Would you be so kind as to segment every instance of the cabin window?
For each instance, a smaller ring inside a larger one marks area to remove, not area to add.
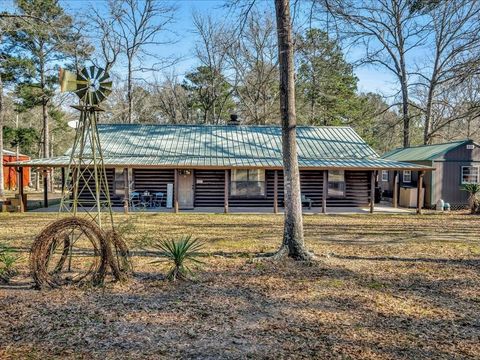
[[[345,195],[345,172],[342,170],[334,171],[332,170],[328,172],[328,196],[333,197],[344,197]]]
[[[382,170],[381,176],[381,180],[384,182],[388,182],[389,178],[389,174],[387,170]]]
[[[403,173],[403,183],[411,183],[412,180],[411,175],[411,170],[404,170]]]
[[[232,170],[231,178],[230,191],[231,196],[238,197],[265,197],[265,170],[261,169],[243,169],[241,170]]]
[[[462,166],[462,184],[477,183],[479,182],[479,167],[471,166]]]

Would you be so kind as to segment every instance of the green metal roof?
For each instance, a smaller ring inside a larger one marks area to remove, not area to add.
[[[382,158],[391,160],[400,161],[429,161],[434,160],[442,156],[449,151],[457,147],[467,143],[471,143],[471,140],[462,140],[453,142],[438,144],[429,145],[425,145],[403,148],[399,148],[392,151],[384,154]]]
[[[103,124],[98,126],[104,157],[104,164],[114,166],[201,167],[255,167],[278,168],[282,167],[282,145],[281,127],[275,126],[216,126],[194,125],[147,125]],[[390,169],[416,169],[425,168],[416,165],[396,162],[379,158],[378,154],[360,138],[358,134],[350,127],[309,127],[299,126],[297,130],[297,143],[300,168],[361,168]],[[40,166],[65,166],[70,162],[68,153],[63,156],[50,159],[37,159],[22,163],[23,165]]]

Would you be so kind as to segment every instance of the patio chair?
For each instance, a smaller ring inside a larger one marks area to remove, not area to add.
[[[164,194],[163,192],[157,192],[153,194],[152,206],[156,208],[157,207],[161,207],[163,202]]]
[[[302,206],[305,204],[307,204],[309,209],[313,208],[312,207],[312,203],[313,203],[312,199],[308,198],[303,194],[301,194],[301,198]]]
[[[141,205],[140,194],[141,193],[136,192],[132,192],[129,194],[129,198],[128,203],[130,208],[134,209],[140,205]]]

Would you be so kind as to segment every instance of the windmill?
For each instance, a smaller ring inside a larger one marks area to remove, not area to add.
[[[74,92],[79,97],[79,104],[71,106],[80,111],[73,145],[70,151],[70,158],[65,186],[63,187],[60,213],[69,213],[71,217],[65,217],[52,223],[42,230],[35,240],[31,252],[30,263],[33,277],[37,287],[54,287],[66,284],[85,282],[96,284],[102,284],[109,268],[115,279],[125,279],[131,269],[128,257],[128,249],[120,235],[115,231],[107,177],[98,129],[98,114],[103,111],[100,105],[111,92],[112,82],[107,72],[101,68],[89,66],[76,73],[60,70],[61,92]],[[104,214],[109,218],[108,225],[101,222]]]
[[[61,92],[74,92],[80,98],[80,104],[71,106],[80,111],[80,118],[77,124],[74,142],[71,150],[66,182],[60,208],[60,212],[71,212],[75,217],[79,209],[87,213],[102,228],[102,212],[107,212],[110,216],[110,221],[113,227],[113,221],[108,182],[97,125],[99,112],[103,111],[99,106],[111,92],[112,82],[107,72],[103,69],[93,66],[83,68],[79,73],[61,70],[60,74]],[[85,194],[85,198],[94,200],[86,200],[81,198]]]

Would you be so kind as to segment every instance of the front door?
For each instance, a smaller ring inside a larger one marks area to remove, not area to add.
[[[194,209],[194,180],[193,171],[189,170],[180,170],[178,178],[179,183],[178,186],[178,200],[180,209]]]

